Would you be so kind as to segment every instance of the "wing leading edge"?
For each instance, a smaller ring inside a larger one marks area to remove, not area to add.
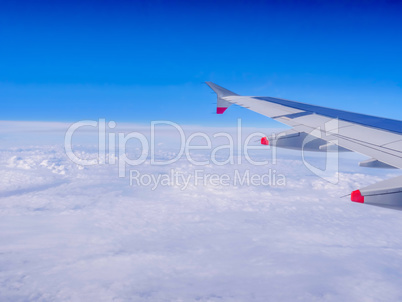
[[[301,138],[294,138],[298,135],[302,136],[311,135],[317,137],[325,143],[317,146],[316,151],[326,151],[335,144],[344,150],[351,150],[369,156],[370,160],[360,163],[361,167],[402,168],[402,121],[350,112],[272,97],[241,96],[211,82],[205,82],[209,87],[217,93],[218,99],[217,113],[222,113],[233,104],[238,105],[271,118],[292,127],[293,133],[284,135],[277,143],[278,147],[289,145],[294,149],[301,146],[294,145],[291,140],[300,142]],[[402,187],[402,181],[393,179],[376,184],[372,186],[355,191],[352,195],[352,201],[397,209],[402,209]]]

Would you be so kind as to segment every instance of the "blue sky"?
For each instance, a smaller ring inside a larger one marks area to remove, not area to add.
[[[250,4],[245,1],[215,2],[209,1],[180,3],[163,1],[129,2],[94,1],[57,3],[42,1],[29,2],[0,3],[0,78],[1,120],[20,120],[69,121],[104,118],[127,122],[146,123],[151,120],[166,119],[181,123],[207,125],[233,125],[239,116],[248,125],[274,126],[275,122],[244,109],[231,108],[222,116],[213,115],[215,97],[202,82],[212,81],[240,94],[275,96],[332,107],[399,119],[402,105],[402,38],[401,4],[391,2],[361,1],[340,1],[330,4],[325,1],[260,1]]]

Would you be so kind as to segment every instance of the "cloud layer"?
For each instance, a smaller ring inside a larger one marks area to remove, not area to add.
[[[219,166],[211,164],[203,168],[205,173],[233,174],[236,169],[262,175],[271,169],[286,177],[286,186],[266,186],[238,185],[220,186],[190,183],[184,191],[179,185],[159,186],[154,190],[149,186],[130,186],[128,177],[119,179],[116,165],[77,166],[66,157],[62,143],[64,127],[60,124],[20,125],[19,133],[3,129],[0,139],[4,142],[0,157],[0,301],[271,301],[401,301],[402,244],[400,212],[351,203],[348,198],[339,198],[355,189],[397,174],[393,171],[364,169],[357,166],[358,156],[349,154],[341,159],[338,185],[333,185],[312,174],[303,164],[298,152],[282,151],[275,166],[255,166],[248,163]],[[189,176],[198,168],[183,158],[170,166],[152,166],[148,162],[135,168],[144,173],[155,176],[168,174],[172,169]],[[77,146],[87,158],[96,155],[93,133],[88,133],[88,141]],[[161,141],[158,158],[170,158],[174,140]],[[266,158],[269,151],[258,151],[255,158]],[[206,152],[194,153],[197,158],[207,157]],[[315,155],[311,155],[311,162],[319,161]]]

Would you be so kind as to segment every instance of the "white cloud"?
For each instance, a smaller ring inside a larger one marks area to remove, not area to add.
[[[348,155],[342,159],[338,185],[332,185],[316,177],[304,167],[297,152],[282,151],[275,166],[254,166],[245,162],[241,165],[206,166],[205,173],[232,173],[236,169],[262,174],[271,168],[286,176],[287,185],[283,187],[255,186],[219,186],[190,184],[185,191],[178,186],[161,186],[154,190],[145,186],[130,187],[127,178],[119,179],[116,166],[78,167],[66,158],[61,144],[64,128],[57,124],[51,137],[47,137],[52,125],[44,125],[28,134],[24,131],[33,125],[21,124],[18,135],[9,130],[0,134],[20,137],[15,143],[3,148],[0,155],[0,300],[9,301],[215,301],[401,301],[400,280],[402,276],[401,248],[402,240],[398,231],[402,226],[400,212],[351,203],[348,198],[339,198],[355,189],[388,177],[389,171],[358,168],[356,155]],[[144,173],[159,175],[174,169],[190,175],[196,168],[183,159],[168,167],[145,164],[137,168]],[[93,136],[86,145],[84,137],[80,148],[89,159],[96,153]],[[175,140],[165,140],[160,150],[160,158],[170,158]],[[270,153],[257,151],[257,156],[266,157]],[[206,157],[206,153],[198,152],[198,158]],[[125,125],[130,130],[136,125]],[[211,133],[220,129],[209,129]]]

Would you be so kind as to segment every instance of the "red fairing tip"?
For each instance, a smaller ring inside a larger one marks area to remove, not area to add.
[[[226,111],[227,107],[217,107],[217,109],[216,113],[218,114],[222,114]]]
[[[264,145],[269,145],[269,139],[268,141],[267,137],[262,137],[261,140],[261,144]]]
[[[362,196],[361,192],[358,190],[351,192],[351,201],[360,203],[364,203],[364,196]]]

